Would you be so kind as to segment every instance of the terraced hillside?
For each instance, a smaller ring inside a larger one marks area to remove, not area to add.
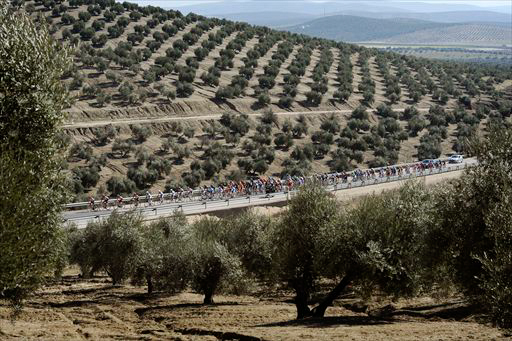
[[[180,12],[106,0],[24,1],[25,8],[36,16],[43,14],[55,38],[75,48],[75,67],[64,78],[76,100],[70,109],[63,136],[69,143],[69,167],[77,201],[90,192],[128,193],[139,190],[201,184],[256,175],[302,174],[310,172],[343,171],[358,167],[379,166],[463,151],[463,141],[490,122],[503,122],[511,115],[510,90],[511,69],[436,62],[320,39],[194,15],[183,16]]]

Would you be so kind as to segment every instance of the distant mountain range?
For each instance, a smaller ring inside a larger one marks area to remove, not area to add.
[[[330,16],[317,19],[301,24],[285,28],[292,32],[305,34],[340,41],[356,42],[374,40],[387,38],[401,34],[410,33],[421,30],[437,28],[449,26],[454,24],[435,23],[433,22],[414,19],[379,19],[342,15]]]
[[[223,14],[213,14],[212,17],[224,18],[229,20],[247,22],[254,25],[268,26],[274,28],[279,28],[296,25],[303,24],[313,20],[336,15],[348,15],[366,18],[381,19],[395,19],[400,18],[417,19],[427,21],[443,23],[472,23],[476,22],[483,23],[501,23],[511,25],[512,18],[510,14],[501,13],[489,11],[459,11],[443,12],[421,13],[395,12],[379,12],[355,10],[346,10],[339,13],[331,13],[325,16],[292,12],[265,11],[257,12],[246,12]]]
[[[317,19],[301,24],[285,28],[292,32],[341,41],[354,42],[379,42],[391,44],[428,44],[461,45],[493,46],[512,45],[512,31],[508,25],[501,23],[494,24],[468,23],[441,23],[423,20],[402,18],[392,19],[380,19],[341,15],[336,15]]]
[[[389,12],[352,11],[344,11],[337,14],[351,15],[370,18],[384,19],[403,18],[417,19],[445,23],[459,23],[478,22],[501,23],[511,23],[512,19],[510,14],[496,12],[490,11],[481,10],[477,11],[453,11],[441,12],[419,13]]]
[[[432,3],[416,2],[394,1],[365,1],[343,2],[281,1],[254,0],[252,1],[223,1],[184,6],[177,7],[183,13],[193,12],[199,14],[210,16],[243,13],[252,13],[264,11],[271,12],[289,12],[300,13],[308,15],[329,15],[343,13],[349,11],[359,11],[363,10],[376,13],[427,13],[442,12],[465,11],[480,11],[484,10],[502,13],[510,14],[512,10],[510,6],[482,7],[457,3]]]
[[[512,32],[510,28],[504,27],[499,25],[477,24],[462,24],[460,25],[454,25],[446,27],[441,27],[416,31],[411,33],[407,33],[376,40],[375,42],[393,45],[404,44],[409,44],[412,40],[415,44],[428,45],[447,45],[454,46],[458,45],[473,46],[512,46]]]
[[[251,0],[253,1],[233,2],[224,1],[185,6],[178,8],[184,13],[193,12],[212,17],[224,18],[229,20],[247,22],[254,25],[265,26],[334,40],[352,42],[380,42],[392,44],[438,44],[491,46],[512,45],[512,15],[510,6],[485,7],[487,8],[456,3],[435,3],[383,1],[341,2],[277,1]]]
[[[281,28],[299,24],[310,21],[318,17],[316,16],[302,13],[288,12],[280,12],[264,11],[262,12],[254,12],[248,13],[244,12],[240,13],[224,14],[218,14],[212,15],[212,17],[223,18],[235,21],[247,22],[253,25],[266,26],[274,28]]]

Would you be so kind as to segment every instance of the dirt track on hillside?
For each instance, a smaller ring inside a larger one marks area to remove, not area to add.
[[[209,115],[181,116],[167,117],[146,117],[126,119],[118,119],[114,121],[110,120],[106,120],[88,121],[65,124],[61,127],[64,129],[88,128],[102,126],[110,124],[117,125],[140,124],[144,124],[161,123],[174,121],[195,120],[217,120],[221,118],[222,114],[211,114]],[[280,112],[274,112],[278,116],[314,115],[335,113],[338,114],[350,114],[353,110],[320,110],[316,111],[302,111]],[[256,112],[248,115],[252,117],[258,117],[264,115],[260,112]],[[423,112],[428,112],[429,108],[419,108],[418,111]],[[395,112],[403,112],[405,109],[396,109]]]

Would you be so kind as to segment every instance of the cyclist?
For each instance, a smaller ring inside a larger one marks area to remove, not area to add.
[[[133,201],[135,209],[137,206],[138,208],[139,202],[139,195],[136,193],[134,193],[132,197],[132,201]]]
[[[148,206],[152,206],[152,196],[150,192],[148,191],[146,191],[146,200],[148,204]]]
[[[164,194],[160,189],[158,195],[160,205],[163,204],[164,200]]]
[[[120,195],[118,195],[117,200],[117,206],[120,208],[122,208],[123,204],[123,197]]]
[[[102,199],[103,208],[106,209],[108,209],[108,205],[109,197],[106,195],[104,195]]]
[[[94,197],[92,196],[90,196],[89,199],[89,209],[93,211],[96,209]]]

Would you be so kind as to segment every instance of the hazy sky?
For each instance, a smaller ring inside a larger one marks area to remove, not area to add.
[[[383,3],[388,2],[419,2],[430,3],[463,4],[467,4],[484,7],[499,6],[512,6],[511,0],[450,0],[446,1],[430,0],[423,1],[419,0],[397,0],[391,1],[381,0]],[[194,1],[188,0],[130,0],[143,5],[156,5],[164,7],[168,7],[183,6],[208,2],[215,2],[221,0],[198,0]],[[357,2],[357,0],[327,0],[325,1],[348,2]],[[314,2],[326,2],[317,0]],[[287,1],[296,1],[294,0],[284,0]],[[297,0],[300,1],[309,1],[307,0]],[[229,1],[237,1],[235,0],[226,0]],[[251,1],[249,0],[241,0],[244,1]],[[277,1],[275,0],[267,0],[270,1]]]

